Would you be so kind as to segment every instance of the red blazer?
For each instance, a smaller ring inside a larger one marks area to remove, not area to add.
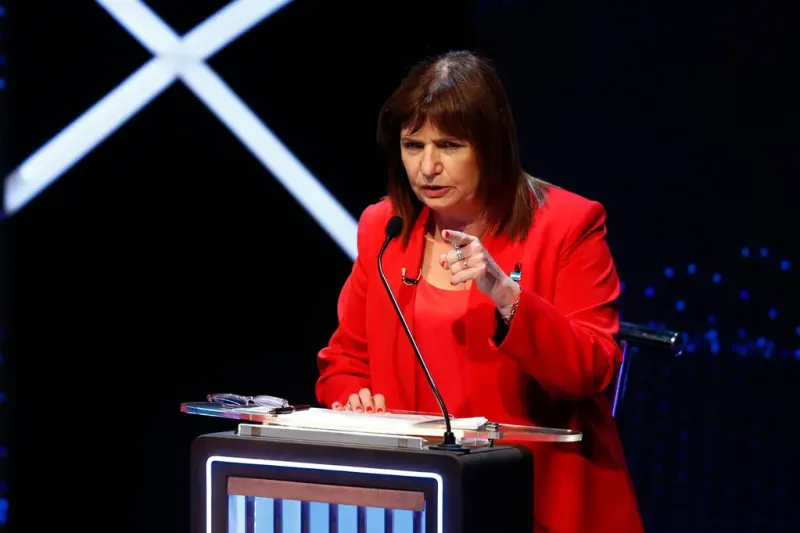
[[[496,329],[495,304],[474,287],[470,290],[467,323],[471,390],[467,392],[475,412],[458,416],[481,416],[503,423],[578,429],[585,434],[582,443],[558,444],[536,443],[531,445],[534,455],[534,503],[535,531],[553,533],[636,533],[643,532],[636,499],[605,390],[620,362],[620,351],[613,337],[618,329],[618,316],[613,304],[621,289],[605,237],[605,211],[600,204],[552,186],[546,205],[537,211],[527,239],[511,244],[506,237],[485,237],[481,242],[501,268],[509,274],[521,262],[523,293],[504,342],[498,346],[491,340]],[[418,363],[379,277],[376,258],[385,237],[385,226],[394,213],[388,200],[367,207],[360,219],[357,238],[359,254],[340,295],[338,307],[339,327],[318,357],[320,376],[315,389],[320,403],[328,407],[365,387],[385,396],[388,409],[413,410],[416,394],[414,378]],[[413,330],[414,286],[403,285],[400,272],[406,267],[408,277],[416,277],[421,266],[425,223],[430,212],[425,208],[417,221],[407,248],[398,239],[390,244],[384,255],[384,268],[390,285]]]

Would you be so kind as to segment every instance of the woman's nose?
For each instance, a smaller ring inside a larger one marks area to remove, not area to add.
[[[442,172],[442,165],[435,148],[430,148],[425,150],[422,156],[422,160],[420,170],[423,175],[428,179],[432,179]]]

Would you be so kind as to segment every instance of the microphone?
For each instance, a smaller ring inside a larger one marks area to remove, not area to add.
[[[458,444],[452,431],[449,413],[438,389],[428,368],[405,318],[387,280],[383,267],[382,261],[384,253],[391,241],[401,233],[403,222],[402,217],[394,216],[389,221],[386,227],[386,237],[377,257],[378,268],[382,282],[389,296],[398,317],[409,340],[419,363],[442,412],[445,423],[445,430],[442,443],[436,446],[428,447],[433,450],[456,452],[469,452],[469,449]]]

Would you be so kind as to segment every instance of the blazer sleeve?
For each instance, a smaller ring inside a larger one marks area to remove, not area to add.
[[[361,388],[370,388],[370,378],[367,347],[366,320],[366,301],[367,277],[362,258],[366,237],[365,238],[369,207],[360,217],[357,240],[358,253],[351,272],[344,284],[340,294],[337,307],[338,325],[327,346],[318,353],[318,367],[320,374],[316,384],[316,396],[319,403],[329,408],[335,402],[346,403],[350,394],[357,393]]]
[[[602,392],[610,383],[621,360],[621,351],[615,339],[619,326],[619,320],[615,304],[620,292],[620,284],[606,240],[605,210],[598,202],[591,202],[568,232],[559,259],[553,303],[549,302],[532,291],[523,288],[516,311],[505,337],[499,345],[489,341],[493,348],[516,361],[522,369],[535,378],[542,388],[555,397],[578,399],[590,397]]]

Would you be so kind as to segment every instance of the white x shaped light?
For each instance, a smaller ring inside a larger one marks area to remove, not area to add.
[[[113,90],[28,158],[7,178],[4,201],[6,214],[14,214],[68,170],[174,82],[180,79],[281,183],[348,255],[353,260],[356,255],[356,221],[302,164],[280,140],[206,63],[207,59],[292,0],[235,0],[181,37],[140,0],[95,0],[154,56]]]

